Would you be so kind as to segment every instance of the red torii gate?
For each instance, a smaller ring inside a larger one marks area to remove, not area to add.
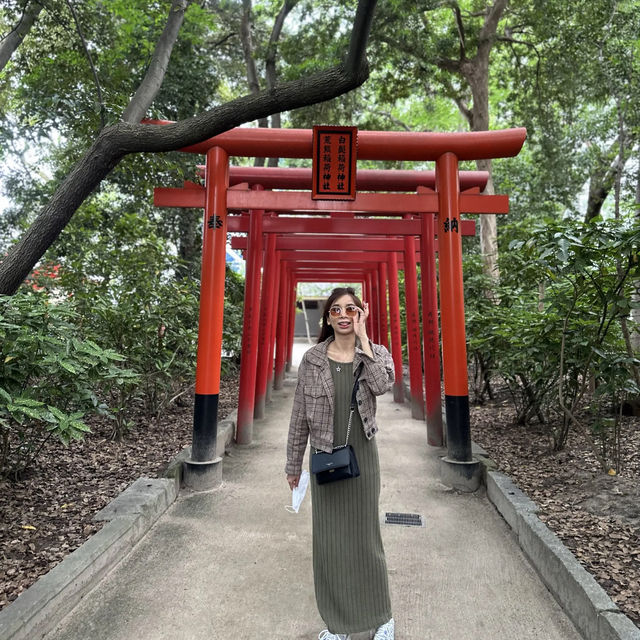
[[[297,265],[309,268],[314,280],[319,281],[318,272],[336,258],[335,252],[353,250],[339,255],[340,268],[345,269],[344,262],[374,261],[367,277],[379,277],[376,262],[384,265],[394,250],[397,255],[403,250],[402,244],[391,238],[382,239],[369,237],[366,241],[350,239],[346,244],[334,238],[327,238],[331,243],[332,253],[324,253],[320,251],[299,251],[302,247],[310,248],[323,246],[322,237],[314,236],[312,245],[308,236],[293,236],[280,239],[280,249],[299,249],[295,251],[279,251],[281,259],[288,258]],[[437,337],[437,321],[434,321],[435,329],[431,334],[424,333],[425,380],[432,383],[426,387],[428,417],[427,426],[429,444],[442,447],[443,439],[440,406],[440,366]],[[422,362],[420,357],[419,326],[417,319],[417,287],[414,268],[412,277],[406,280],[406,300],[414,303],[407,315],[407,328],[409,343],[409,361],[413,418],[424,418],[424,409],[422,379]],[[379,326],[372,326],[369,331],[374,341],[386,344],[386,299],[384,307],[380,306],[376,293],[386,291],[386,276],[383,285],[363,287],[367,292],[365,298],[373,302],[374,318],[385,319],[384,340],[381,335]],[[398,400],[402,400],[402,364],[399,331],[399,326],[397,332],[397,346],[392,350],[396,366]],[[428,306],[429,301],[426,295],[423,316],[437,319],[437,308],[434,301],[432,308]],[[277,355],[276,360],[275,388],[278,387],[279,372],[284,363]],[[247,243],[243,240],[236,238],[232,242],[233,248],[245,248]],[[414,264],[414,248],[409,246],[409,254],[404,246],[408,262]],[[435,295],[436,280],[422,284],[426,290],[432,289]],[[475,224],[470,221],[463,221],[469,223],[461,227],[470,227],[467,233],[473,234]],[[338,270],[335,275],[338,280],[343,279],[351,280]],[[387,253],[370,253],[386,249]],[[362,248],[365,253],[352,253]],[[284,339],[281,335],[278,339],[278,344]],[[430,352],[436,356],[429,358]],[[280,302],[280,306],[287,303]]]
[[[229,174],[230,186],[247,185],[256,181],[263,187],[309,189],[311,184],[311,169],[295,169],[231,167]],[[357,186],[359,190],[374,189],[392,191],[415,191],[417,186],[435,187],[435,171],[405,171],[363,170],[357,173]],[[335,224],[341,220],[299,220],[297,225],[289,219],[279,226],[281,231],[312,233],[326,232],[337,233],[347,233],[347,224],[351,233],[373,233],[375,227],[381,233],[392,234],[399,226],[387,220],[342,220],[343,225]],[[427,412],[431,428],[428,434],[430,444],[442,445],[442,425],[440,405],[440,363],[437,343],[429,346],[429,352],[438,356],[426,361],[425,373],[430,372],[426,379],[434,382],[427,386]],[[412,414],[415,418],[424,418],[424,411],[420,357],[419,328],[409,334],[411,345],[410,354]],[[251,442],[250,423],[253,417],[253,380],[245,381],[252,376],[243,370],[241,374],[237,440],[241,442]],[[204,206],[204,188],[186,181],[183,189],[156,189],[156,200],[164,205],[191,206]],[[484,188],[488,177],[487,172],[467,171],[461,174],[461,189]],[[246,216],[229,218],[228,231],[249,231]],[[262,417],[264,412],[264,399],[270,389],[258,389],[256,417]],[[403,235],[421,235],[421,223],[416,219],[414,225],[407,225],[397,233]],[[414,298],[409,297],[409,308],[414,312],[409,316],[417,323],[418,312]],[[397,401],[403,398],[400,379],[393,394]],[[463,236],[474,222],[463,221]],[[437,301],[434,270],[433,301]],[[264,232],[276,231],[267,222]],[[245,336],[251,319],[245,318]],[[413,241],[405,241],[405,250],[408,251]],[[414,284],[415,278],[412,271],[409,278],[410,284]],[[432,330],[429,339],[438,341]],[[200,174],[204,176],[204,168],[200,166]],[[260,388],[264,383],[264,375],[260,380]],[[354,224],[364,225],[354,229]],[[408,226],[415,227],[407,232]],[[329,228],[323,223],[330,222]]]
[[[372,293],[367,294],[366,299],[375,301],[372,307],[375,325],[371,330],[372,339],[388,347],[386,333],[386,277],[379,273],[381,265],[387,266],[392,251],[401,256],[407,254],[406,241],[392,237],[370,236],[330,236],[319,234],[311,236],[304,233],[298,234],[278,235],[277,244],[281,259],[293,262],[300,266],[320,270],[327,264],[338,260],[343,268],[345,262],[356,262],[367,261],[375,263],[372,267],[372,277],[383,281],[376,287],[372,287]],[[442,424],[440,410],[441,397],[440,374],[437,331],[424,336],[425,350],[435,353],[437,357],[425,359],[424,378],[433,382],[428,389],[426,400],[429,418],[427,422],[429,444],[441,447],[443,443]],[[407,297],[416,300],[413,318],[409,313],[407,317],[409,344],[412,411],[413,418],[422,419],[426,416],[423,398],[423,378],[417,307],[417,288],[416,295]],[[400,348],[392,349],[398,378],[396,401],[402,401],[402,365]],[[475,221],[466,220],[461,223],[461,235],[475,235]],[[364,232],[368,220],[353,220],[354,225],[350,228],[343,225],[343,230]],[[411,221],[398,221],[394,228],[407,236],[407,227],[418,233]],[[437,318],[436,300],[426,299],[426,316]],[[235,237],[231,241],[232,249],[247,250],[248,239]],[[284,371],[276,358],[275,380],[277,389]],[[420,253],[409,247],[409,256],[416,256],[414,262],[423,262]],[[379,305],[378,294],[385,292],[385,306]],[[434,279],[427,287],[436,292],[435,272]],[[251,398],[242,397],[240,403],[251,403]],[[384,318],[385,330],[381,331],[379,324]],[[398,267],[407,271],[398,261]],[[310,230],[303,226],[301,232]],[[309,266],[309,261],[317,263]],[[314,220],[307,218],[304,222]]]
[[[417,282],[415,272],[415,252],[412,239],[407,244],[407,235],[420,235],[422,226],[419,220],[355,219],[352,214],[334,215],[329,219],[305,218],[297,220],[296,233],[288,234],[283,246],[289,241],[291,248],[318,249],[321,243],[335,250],[351,251],[349,260],[361,261],[352,254],[361,245],[365,250],[385,249],[403,253],[412,267],[407,278],[407,318],[409,349],[410,391],[413,418],[423,419],[425,415],[421,350],[417,302]],[[261,306],[263,331],[252,340],[252,325],[257,326],[246,313],[243,331],[243,358],[253,362],[252,349],[259,349],[257,391],[253,367],[243,367],[241,372],[236,440],[240,443],[250,443],[253,417],[263,417],[265,403],[269,396],[273,375],[277,389],[284,374],[282,350],[278,348],[274,375],[272,369],[272,336],[264,333],[272,319],[273,292],[269,292]],[[425,352],[436,356],[425,360],[424,376],[431,384],[426,386],[427,432],[429,445],[440,446],[444,443],[441,409],[440,363],[437,330],[424,335]],[[389,252],[382,255],[361,257],[375,261],[363,282],[367,300],[373,301],[374,317],[386,323],[386,305],[376,310],[378,291],[383,292],[386,301],[386,274],[381,278],[382,265],[387,266]],[[378,179],[385,188],[392,183],[390,174],[399,174],[399,182],[409,188],[416,182],[434,184],[435,172],[428,172],[427,177],[416,171],[369,171],[363,183],[376,187]],[[197,204],[196,191],[204,201],[204,189],[192,183],[185,183],[184,189],[157,189],[156,203]],[[287,169],[246,169],[234,167],[236,181],[246,177],[258,180],[265,171],[271,185],[277,184],[275,172],[286,175]],[[392,351],[396,365],[397,380],[394,390],[395,401],[402,401],[404,395],[401,347],[399,335]],[[256,218],[260,213],[254,211],[251,216],[229,217],[227,231],[248,231],[248,217]],[[267,232],[285,231],[292,228],[291,217],[282,221],[267,215],[265,219]],[[396,233],[405,236],[405,241],[383,236],[376,247],[376,237],[369,236],[364,246],[362,238],[374,225],[378,232]],[[297,179],[287,178],[284,183],[298,187],[310,181],[310,170],[296,169]],[[463,175],[467,184],[484,186],[488,173],[472,172]],[[316,282],[325,263],[333,261],[335,256],[314,254],[308,258],[326,261],[313,266]],[[434,290],[433,305],[423,317],[437,318],[437,287],[433,270],[433,281],[427,288]],[[328,238],[318,235],[318,231],[361,234],[357,237]],[[461,235],[474,235],[475,221],[461,221]],[[386,330],[381,334],[376,325],[370,329],[373,339],[387,345]],[[259,286],[257,276],[249,268],[246,287]],[[232,248],[245,249],[248,241],[233,238]],[[383,286],[371,286],[370,278],[384,282]],[[280,300],[279,309],[286,308],[291,302]],[[333,279],[344,280],[344,274],[334,274]],[[296,236],[301,241],[296,245],[290,244]],[[296,260],[302,263],[301,253],[295,253]],[[279,334],[276,344],[280,345],[284,337]],[[282,327],[284,319],[280,318],[277,326]],[[260,260],[260,255],[247,261]],[[396,267],[404,268],[400,261]]]
[[[357,219],[351,214],[333,214],[331,218],[278,219],[271,216],[264,216],[263,229],[266,233],[289,231],[288,238],[301,237],[302,244],[311,249],[317,248],[319,240],[330,240],[310,233],[359,234],[384,233],[406,237],[394,249],[410,256],[409,263],[414,263],[413,238],[407,242],[407,235],[420,235],[422,228],[420,220]],[[252,367],[241,368],[239,403],[236,438],[239,443],[250,443],[255,405],[255,417],[263,418],[265,401],[269,396],[271,377],[270,345],[264,342],[270,337],[260,334],[260,352],[257,391]],[[425,415],[422,366],[417,301],[417,281],[413,265],[406,282],[411,292],[407,297],[411,403],[413,418],[423,419]],[[424,359],[427,394],[426,398],[428,441],[433,446],[443,446],[441,406],[440,363],[437,330],[424,335],[425,353],[436,354]],[[264,172],[270,186],[281,184],[298,187],[310,185],[310,169],[294,169],[297,175],[292,178],[286,175],[289,169],[273,169],[232,167],[235,183],[245,179],[260,179]],[[416,183],[435,184],[435,172],[399,171],[363,171],[362,185],[372,188],[393,186],[393,174],[398,174],[398,183],[407,189]],[[204,188],[187,181],[182,189],[156,189],[156,203],[186,206],[204,203]],[[258,336],[253,336],[251,317],[245,313],[243,336],[243,354],[246,360],[253,361],[253,350]],[[249,231],[249,216],[255,221],[259,213],[255,211],[250,215],[233,216],[228,219],[228,231]],[[394,390],[395,401],[403,401],[401,346],[391,350],[397,362],[397,380]],[[482,172],[463,172],[463,183],[477,190],[485,185],[489,174]],[[433,268],[428,288],[433,291],[432,304],[423,317],[437,318],[437,287]],[[329,242],[332,249],[356,249],[358,240],[352,237]],[[261,327],[266,330],[273,296],[268,295],[262,309]],[[475,221],[465,220],[461,222],[461,235],[474,235]],[[248,289],[258,285],[259,278],[249,267],[246,285]],[[372,272],[386,266],[386,256],[373,258],[382,264],[377,267],[372,265]],[[378,288],[372,286],[366,295],[368,300],[376,299]],[[245,248],[248,241],[233,240],[232,248]],[[283,373],[276,364],[275,378],[277,383]],[[374,338],[386,345],[386,339]],[[251,253],[247,263],[253,264]],[[260,238],[253,238],[255,246]],[[383,318],[379,310],[375,316]],[[324,260],[331,261],[331,256],[326,256]],[[383,242],[393,239],[385,236]],[[324,264],[315,266],[319,270]],[[333,275],[339,280],[344,278]]]
[[[428,213],[437,213],[440,244],[440,284],[443,354],[448,454],[442,465],[443,480],[449,484],[470,488],[477,486],[478,465],[471,455],[463,291],[462,287],[460,213],[502,213],[508,210],[507,196],[485,196],[461,193],[457,161],[515,156],[526,138],[525,129],[447,134],[361,131],[358,135],[358,155],[359,159],[436,161],[436,193],[420,189],[418,194],[381,194],[359,193],[353,201],[332,202],[312,200],[310,194],[297,192],[276,192],[229,188],[228,155],[271,157],[312,157],[312,132],[308,130],[240,129],[229,131],[182,151],[206,154],[203,253],[201,300],[192,457],[185,465],[185,481],[195,487],[207,487],[219,482],[222,473],[215,453],[224,295],[224,275],[228,210],[322,213],[340,211],[371,215],[420,214],[422,218],[422,244],[429,233]],[[429,331],[431,320],[422,319]]]
[[[380,265],[388,260],[388,253],[380,252],[371,254],[363,252],[355,252],[344,256],[341,266],[326,266],[336,259],[336,253],[288,251],[280,251],[280,261],[286,273],[293,272],[297,281],[335,281],[362,282],[365,299],[369,300],[373,314],[373,318],[386,323],[386,304],[383,310],[378,297],[378,292],[383,290],[382,286],[366,286],[367,279],[378,277]],[[378,322],[374,325],[370,319],[369,332],[373,340],[388,346],[387,330],[382,330]],[[275,374],[275,388],[279,388],[283,376],[284,360],[276,355]],[[395,349],[393,354],[399,376],[397,385],[402,386],[402,358],[400,349]],[[420,397],[422,397],[422,370],[418,371],[420,382]],[[232,246],[239,244],[236,239]],[[347,263],[355,263],[350,268]],[[438,379],[440,373],[438,368]]]

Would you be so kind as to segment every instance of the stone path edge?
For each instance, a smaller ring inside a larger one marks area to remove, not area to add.
[[[107,521],[103,527],[46,574],[42,576],[15,600],[0,611],[0,639],[5,640],[32,640],[43,637],[57,626],[88,592],[92,590],[107,573],[122,561],[125,557],[144,536],[155,522],[177,498],[182,478],[182,461],[190,456],[190,447],[186,447],[168,465],[162,478],[140,477],[93,517],[95,521]],[[218,424],[218,457],[231,445],[235,432],[237,409]]]
[[[590,573],[582,566],[571,552],[553,532],[536,516],[540,508],[524,493],[520,490],[510,477],[495,470],[496,466],[483,450],[474,443],[474,454],[483,465],[483,472],[488,498],[512,529],[523,552],[546,586],[585,640],[640,640],[640,629],[622,612]]]

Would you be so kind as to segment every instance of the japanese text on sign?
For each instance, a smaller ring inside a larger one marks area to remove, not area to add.
[[[318,127],[313,128],[313,174],[312,199],[345,200],[354,200],[356,193],[356,159],[357,127]]]

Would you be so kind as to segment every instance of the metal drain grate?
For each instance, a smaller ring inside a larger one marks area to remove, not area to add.
[[[386,512],[384,522],[386,524],[393,524],[407,526],[413,526],[424,527],[424,520],[422,515],[410,513],[400,513]]]

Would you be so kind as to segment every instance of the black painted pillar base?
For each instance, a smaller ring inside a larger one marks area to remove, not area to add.
[[[204,491],[214,489],[220,486],[222,482],[222,458],[218,457],[213,460],[202,462],[187,460],[183,463],[183,478],[182,483],[184,487],[196,491]]]
[[[445,406],[447,441],[447,457],[452,460],[462,462],[468,462],[472,460],[472,455],[470,429],[470,416],[468,395],[462,396],[445,395]]]
[[[462,396],[445,395],[445,406],[447,445],[447,456],[440,459],[440,480],[445,485],[461,492],[474,492],[479,488],[481,480],[481,464],[472,457],[472,451],[470,431],[470,416],[468,395]]]
[[[440,458],[440,479],[443,484],[458,491],[468,493],[474,492],[480,487],[482,472],[481,466],[478,460],[465,461],[465,462],[453,460],[447,457]]]
[[[195,397],[191,457],[183,463],[183,486],[196,491],[203,491],[218,487],[222,481],[222,458],[217,456],[217,415],[219,394],[200,394],[196,393]]]
[[[202,462],[211,460],[216,458],[217,428],[217,417],[219,394],[200,394],[196,393],[194,407],[194,417],[192,437],[192,453],[191,458],[195,461]]]

